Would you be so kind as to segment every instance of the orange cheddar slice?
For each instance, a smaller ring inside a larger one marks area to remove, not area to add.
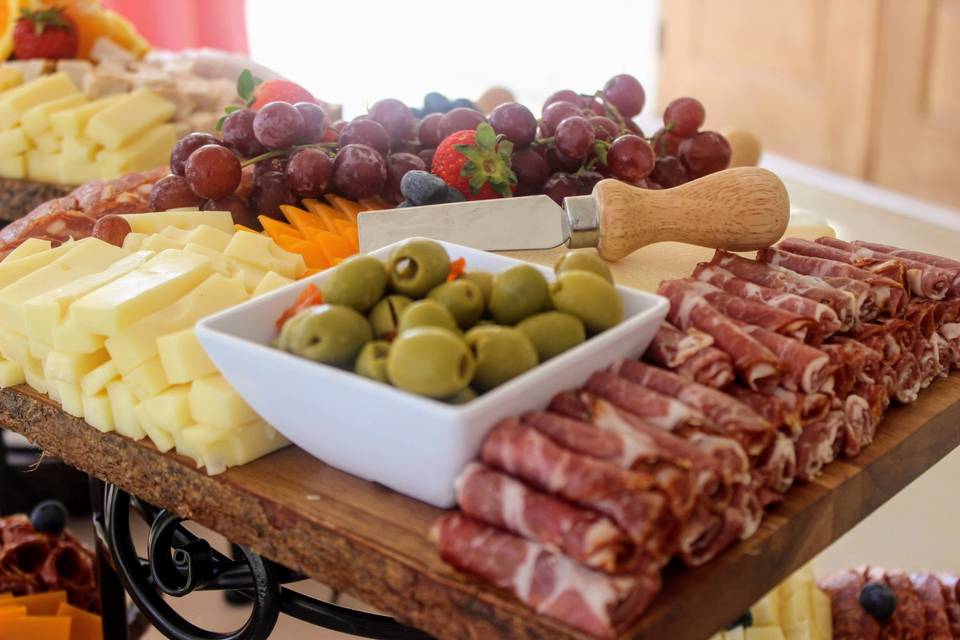
[[[71,619],[67,617],[47,616],[21,616],[13,617],[0,617],[0,638],[23,640],[29,639],[46,640],[71,640]]]
[[[360,199],[358,202],[362,208],[362,211],[372,211],[386,209],[391,207],[383,199],[378,196],[373,196],[375,197]]]
[[[103,640],[102,625],[101,616],[83,610],[62,602],[57,611],[57,615],[61,617],[66,617],[71,620],[70,631],[70,640]]]
[[[253,229],[240,224],[234,224],[235,229],[236,231],[240,231],[254,233],[260,233]]]
[[[280,208],[284,216],[291,225],[300,232],[303,237],[307,237],[310,231],[316,229],[327,229],[322,219],[310,212],[294,206],[288,205],[281,205]]]
[[[291,225],[264,215],[259,215],[258,219],[269,236],[275,240],[281,236],[289,236],[302,239],[304,235]]]
[[[357,203],[334,194],[325,194],[324,197],[333,207],[347,216],[352,222],[356,222],[357,216],[361,211],[361,206]]]
[[[9,600],[4,601],[4,606],[24,606],[30,616],[54,616],[60,604],[67,602],[67,596],[65,591],[53,591],[49,592],[33,594],[21,596],[16,596]],[[5,637],[0,633],[0,638]]]
[[[331,262],[326,256],[326,254],[318,243],[302,240],[296,242],[285,248],[289,251],[301,254],[308,268],[317,269],[324,269],[331,266]]]
[[[0,606],[0,617],[6,617],[27,616],[27,610],[25,606]]]
[[[311,235],[311,240],[319,246],[325,255],[328,261],[335,264],[335,260],[339,258],[343,259],[356,253],[350,242],[344,238],[331,232],[323,231],[316,231]]]

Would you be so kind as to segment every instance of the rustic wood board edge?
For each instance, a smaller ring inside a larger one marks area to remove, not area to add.
[[[381,608],[401,620],[441,637],[507,638],[585,638],[582,634],[531,612],[507,594],[448,568],[422,541],[437,510],[311,461],[302,461],[306,454],[292,448],[216,477],[208,477],[177,455],[161,455],[151,446],[93,430],[82,421],[66,415],[48,399],[26,388],[0,391],[0,425],[21,433],[64,461],[254,548],[257,552]],[[913,406],[892,408],[880,428],[875,442],[856,459],[834,463],[815,482],[795,487],[784,503],[769,513],[757,534],[696,571],[672,570],[652,608],[623,637],[700,640],[736,617],[763,594],[885,502],[960,443],[960,375],[935,382]],[[277,466],[299,463],[323,468],[323,480],[334,485],[312,505],[283,505],[270,499],[270,484],[251,481],[255,473],[262,476],[272,458]],[[397,510],[409,510],[411,525],[403,531],[383,522],[383,536],[357,535],[350,525],[357,522],[369,532],[376,511],[357,501],[356,488],[364,486],[362,498],[378,502],[397,519]]]
[[[44,202],[70,193],[75,187],[62,185],[6,178],[0,177],[0,223],[13,221],[22,217]]]

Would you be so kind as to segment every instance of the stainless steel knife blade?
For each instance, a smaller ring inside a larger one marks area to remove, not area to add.
[[[566,212],[546,195],[529,196],[404,208],[360,213],[358,218],[360,253],[367,253],[397,241],[412,237],[423,237],[451,242],[482,250],[527,250],[552,248],[564,244],[570,236],[570,228]]]

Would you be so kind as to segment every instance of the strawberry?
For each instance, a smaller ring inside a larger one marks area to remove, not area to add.
[[[76,55],[78,47],[78,37],[74,23],[58,9],[52,9],[32,11],[28,9],[23,9],[13,32],[14,51],[16,58],[21,60],[38,58],[49,59],[71,58]]]
[[[294,104],[298,102],[306,102],[317,103],[316,98],[300,85],[286,80],[268,80],[259,84],[253,92],[253,100],[249,105],[254,111],[268,103],[278,101]]]
[[[512,196],[512,187],[517,185],[517,177],[509,165],[513,146],[509,140],[499,139],[490,125],[483,121],[475,130],[464,130],[453,133],[440,143],[434,154],[431,171],[460,192],[469,200],[478,200]]]

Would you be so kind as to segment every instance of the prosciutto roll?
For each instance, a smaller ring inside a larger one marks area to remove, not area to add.
[[[757,392],[736,383],[725,387],[722,391],[735,398],[750,408],[776,428],[780,429],[786,425],[786,420],[784,408],[778,398],[772,394]]]
[[[841,323],[841,331],[847,331],[859,319],[859,309],[856,303],[856,298],[850,293],[838,289],[821,279],[796,273],[788,270],[774,268],[770,265],[761,262],[753,261],[723,250],[717,249],[711,263],[723,268],[738,277],[769,288],[798,295],[828,306],[836,313]]]
[[[809,423],[803,426],[794,443],[796,460],[796,479],[802,481],[809,481],[815,478],[825,465],[833,461],[836,455],[834,445],[837,440],[843,421],[842,414],[838,412],[838,415]]]
[[[791,435],[795,437],[804,425],[825,419],[830,408],[830,397],[825,393],[818,393],[808,394],[777,388],[773,394],[781,406],[785,424],[788,428]]]
[[[430,532],[444,560],[462,570],[480,577],[510,592],[537,612],[554,618],[592,635],[603,638],[613,638],[617,629],[628,625],[639,617],[659,590],[661,584],[658,572],[639,572],[629,576],[611,576],[586,568],[566,556],[552,552],[545,547],[458,514],[450,514],[441,518]]]
[[[531,489],[506,475],[478,463],[470,463],[456,481],[457,504],[465,515],[541,544],[551,551],[560,552],[589,567],[609,573],[618,573],[629,567],[634,546],[623,532],[607,518],[592,511],[578,508],[568,503]]]
[[[854,245],[854,264],[862,264],[866,265],[886,261],[896,261],[903,265],[905,272],[905,278],[910,290],[914,295],[935,300],[941,300],[949,294],[958,295],[954,289],[955,283],[960,281],[960,268],[945,268],[920,261],[901,255],[894,255],[877,251],[862,245]]]
[[[932,254],[916,251],[898,248],[894,246],[858,240],[853,243],[856,247],[864,247],[879,252],[899,257],[903,257],[946,269],[953,269],[960,270],[960,261]]]
[[[681,331],[669,323],[663,323],[647,350],[644,357],[654,363],[667,368],[673,369],[682,375],[699,383],[718,388],[730,383],[735,377],[731,359],[725,352],[712,346],[713,337],[695,329],[687,332]]]
[[[694,272],[694,278],[720,288],[730,294],[771,306],[815,321],[822,335],[830,335],[840,330],[842,325],[835,311],[830,307],[815,300],[794,294],[776,290],[738,277],[731,272],[719,266],[707,263],[699,263]]]
[[[763,328],[741,323],[741,328],[749,335],[772,351],[781,361],[782,374],[781,385],[789,390],[807,393],[817,393],[824,389],[832,373],[829,356],[821,350],[794,339]]]
[[[670,302],[668,317],[673,324],[685,330],[694,328],[713,336],[716,345],[730,356],[735,370],[749,387],[760,390],[769,390],[777,386],[780,380],[779,361],[771,351],[745,333],[727,317],[712,306],[703,298],[679,281],[664,281],[658,289],[658,293],[667,297]]]
[[[819,587],[829,595],[831,600],[833,640],[880,640],[880,624],[864,610],[859,601],[860,591],[867,580],[856,570],[847,570],[829,577],[819,582]]]
[[[677,373],[691,380],[713,388],[720,388],[734,381],[735,375],[730,356],[716,347],[709,347],[694,356],[676,368]]]
[[[481,460],[489,466],[517,477],[549,494],[561,497],[585,508],[593,509],[608,516],[625,531],[633,542],[649,553],[664,554],[660,541],[672,528],[664,497],[651,489],[656,484],[652,476],[622,469],[610,464],[574,453],[555,444],[549,439],[514,418],[499,422],[488,435],[481,449]]]
[[[781,433],[776,433],[774,438],[768,447],[754,462],[754,470],[763,480],[763,487],[777,494],[784,494],[792,486],[797,472],[796,455],[794,445],[790,438]]]
[[[905,311],[904,319],[913,324],[919,333],[923,338],[928,340],[932,337],[940,323],[937,322],[937,315],[944,310],[934,302],[926,300],[913,299],[908,304]]]
[[[586,390],[630,412],[651,424],[667,430],[683,432],[692,427],[697,428],[706,426],[709,420],[703,413],[676,398],[635,383],[606,371],[599,371],[590,376],[585,386]]]
[[[953,323],[946,323],[941,326],[938,331],[938,335],[944,340],[945,346],[949,351],[949,360],[952,369],[960,368],[960,323],[955,322]]]
[[[902,262],[892,257],[887,259],[871,258],[856,255],[856,247],[851,243],[835,238],[825,236],[817,239],[815,245],[826,248],[834,248],[836,259],[846,262],[898,282],[906,289],[909,287],[906,268]],[[796,250],[783,246],[785,250],[803,254],[802,250]]]
[[[724,393],[708,387],[694,383],[674,373],[632,360],[624,360],[618,366],[619,375],[637,384],[672,397],[704,414],[714,432],[737,440],[750,456],[758,455],[768,446],[774,435],[775,427],[747,406]]]

